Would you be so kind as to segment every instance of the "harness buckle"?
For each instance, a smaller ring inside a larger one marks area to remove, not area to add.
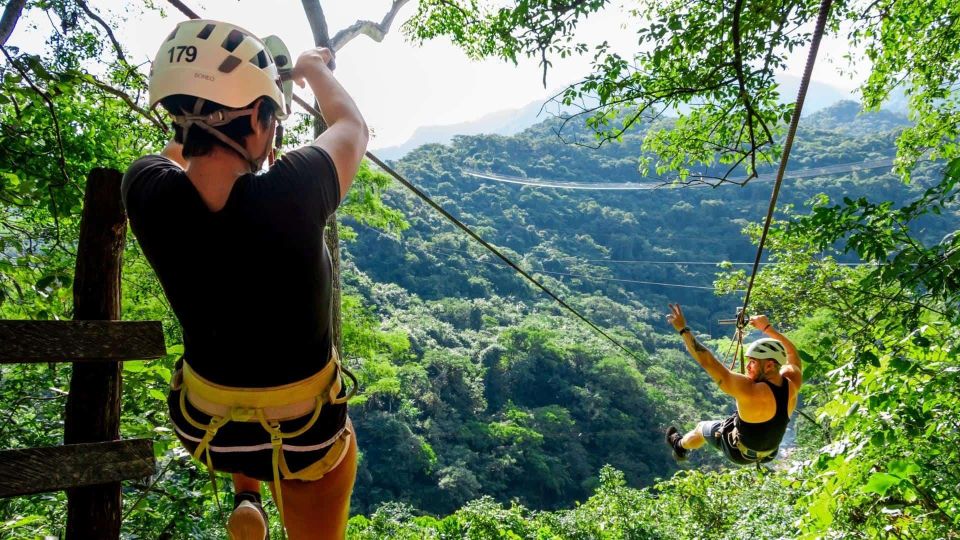
[[[232,407],[230,413],[231,420],[239,422],[248,422],[257,419],[257,408],[237,407]]]
[[[284,435],[281,430],[279,422],[270,422],[269,425],[271,429],[268,430],[271,436],[271,444],[276,448],[281,448]]]

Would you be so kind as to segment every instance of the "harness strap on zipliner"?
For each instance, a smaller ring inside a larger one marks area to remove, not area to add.
[[[247,422],[257,421],[271,437],[273,481],[275,487],[276,501],[281,520],[284,518],[281,485],[281,472],[287,478],[295,476],[289,469],[282,452],[283,440],[301,436],[315,425],[325,403],[337,405],[346,403],[358,391],[358,381],[354,374],[342,366],[335,349],[331,359],[325,368],[312,377],[299,382],[269,389],[252,389],[223,387],[206,381],[194,373],[185,361],[181,369],[184,375],[179,401],[181,413],[188,423],[196,429],[204,431],[204,435],[192,455],[196,459],[205,463],[210,474],[215,498],[219,509],[220,504],[210,448],[210,444],[219,429],[230,421]],[[317,383],[328,374],[328,369],[332,370],[331,378],[325,388],[313,393],[314,404],[311,417],[304,426],[292,432],[284,433],[280,425],[281,418],[269,417],[265,410],[274,407],[279,408],[297,401],[304,389],[315,388]],[[217,405],[229,405],[229,412],[225,415],[211,415],[210,423],[204,424],[191,417],[185,405],[191,388],[203,395],[204,400]],[[338,397],[343,385],[342,378],[344,374],[354,383],[344,397]]]
[[[752,461],[758,465],[766,458],[776,453],[780,449],[778,448],[766,451],[757,451],[749,448],[741,442],[739,430],[735,427],[728,433],[728,443],[732,446],[738,449],[744,458]]]
[[[204,435],[197,447],[192,455],[196,459],[206,463],[210,477],[215,500],[218,510],[222,513],[222,507],[219,500],[218,491],[215,474],[212,464],[212,460],[209,447],[219,428],[229,422],[229,418],[217,416],[212,416],[209,424],[202,424],[191,417],[187,411],[185,397],[186,399],[186,390],[181,388],[179,403],[182,415],[193,427],[204,431]],[[201,457],[205,455],[205,459]]]
[[[284,517],[281,486],[280,481],[281,466],[288,472],[288,468],[282,454],[282,442],[284,438],[295,438],[307,432],[318,421],[323,404],[323,396],[317,396],[313,415],[303,427],[291,433],[283,433],[279,421],[267,419],[262,408],[257,410],[257,418],[261,426],[271,435],[272,455],[272,466],[278,511],[282,521]]]

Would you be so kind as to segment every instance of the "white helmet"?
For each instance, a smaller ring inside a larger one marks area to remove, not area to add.
[[[285,94],[274,56],[263,41],[244,29],[232,24],[210,20],[189,20],[179,24],[161,46],[153,63],[149,83],[149,103],[151,108],[168,96],[179,94],[194,96],[235,109],[246,106],[263,95],[275,102],[277,119],[285,119],[289,114],[289,99]]]
[[[758,359],[768,359],[773,360],[782,365],[786,360],[786,352],[785,348],[781,342],[772,338],[762,338],[755,341],[748,346],[743,354],[747,357]]]

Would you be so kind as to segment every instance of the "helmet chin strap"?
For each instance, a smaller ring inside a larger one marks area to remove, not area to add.
[[[235,141],[231,139],[215,128],[227,124],[237,118],[254,114],[255,108],[236,110],[219,110],[206,115],[199,114],[205,103],[206,99],[198,98],[195,103],[192,113],[185,112],[181,115],[174,116],[174,122],[183,129],[183,144],[186,145],[190,128],[195,125],[208,132],[240,155],[246,162],[254,174],[258,171],[269,153],[269,140],[266,152],[254,159],[246,149]]]

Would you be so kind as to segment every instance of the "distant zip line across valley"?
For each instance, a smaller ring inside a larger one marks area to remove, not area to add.
[[[650,281],[636,280],[602,276],[588,276],[577,274],[539,269],[531,269],[528,271],[537,274],[553,275],[595,282],[614,282],[655,286],[694,289],[714,291],[716,287]],[[477,258],[477,254],[466,250],[432,246],[415,245],[410,247],[399,239],[384,233],[368,225],[359,223],[359,225],[383,238],[399,244],[402,249],[408,250],[412,247],[421,252],[442,252],[462,254]],[[473,262],[505,269],[510,269],[503,263],[495,260],[475,259]],[[736,289],[730,293],[744,292],[744,289]],[[664,261],[663,264],[677,264]],[[738,263],[742,264],[753,264],[751,263]]]
[[[714,291],[714,286],[695,285],[628,279],[606,276],[592,276],[541,269],[528,269],[532,273],[561,276],[595,282],[612,282],[667,287],[707,290]],[[743,266],[752,266],[753,262],[707,261],[632,260],[604,259],[582,259],[575,257],[565,256],[558,259],[572,259],[585,263],[624,263],[655,265],[704,265],[717,266],[725,264]],[[412,247],[422,252],[439,252],[456,253],[476,257],[478,254],[465,250],[434,246],[414,245],[409,247],[398,238],[383,232],[363,223],[357,224],[381,237],[401,245],[403,249],[408,250]],[[476,258],[474,262],[507,269],[510,268],[501,262],[481,259]],[[854,267],[874,264],[872,263],[842,262],[831,261],[836,265]],[[775,266],[793,264],[786,262],[760,262],[761,266]],[[729,293],[745,292],[745,289],[735,289]],[[541,264],[550,261],[538,260]]]
[[[712,187],[706,184],[674,184],[662,182],[595,183],[591,182],[575,182],[536,178],[529,178],[504,175],[493,173],[461,169],[462,173],[468,176],[505,183],[509,183],[529,186],[579,190],[644,190],[699,187]],[[893,166],[894,158],[883,158],[872,160],[845,163],[826,166],[801,169],[787,173],[785,177],[789,179],[805,178],[879,169]],[[773,171],[764,172],[750,182],[761,182],[767,180],[773,180]],[[733,184],[745,182],[749,177],[744,176],[727,179]]]

